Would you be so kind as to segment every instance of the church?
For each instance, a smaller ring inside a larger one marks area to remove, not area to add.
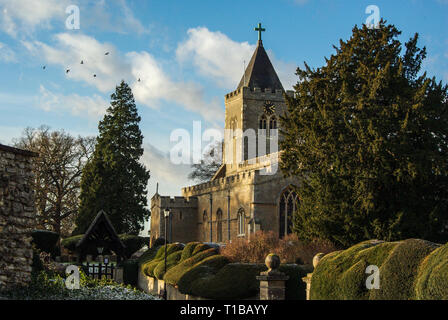
[[[282,140],[278,130],[280,116],[287,111],[284,95],[293,95],[293,91],[285,91],[265,50],[261,38],[262,30],[260,23],[256,29],[259,33],[257,46],[236,90],[225,95],[225,129],[257,132],[256,152],[254,157],[244,136],[240,144],[236,143],[235,135],[225,135],[223,146],[223,160],[221,166],[210,181],[183,188],[181,197],[162,196],[157,193],[151,198],[151,241],[166,235],[168,241],[185,243],[195,241],[221,243],[239,238],[249,239],[252,234],[258,230],[273,231],[281,238],[290,233],[292,224],[291,217],[298,203],[298,196],[293,188],[300,182],[294,177],[285,178],[279,167],[280,158],[278,148],[272,148],[272,140]],[[167,211],[171,213],[165,218]]]

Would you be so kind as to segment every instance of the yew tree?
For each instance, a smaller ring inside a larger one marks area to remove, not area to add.
[[[415,237],[441,242],[448,240],[448,139],[448,106],[447,99],[448,87],[420,70],[426,55],[426,48],[418,48],[418,33],[403,45],[398,39],[400,32],[394,26],[382,21],[377,29],[354,26],[351,38],[334,47],[336,51],[321,68],[310,68],[305,62],[305,67],[296,69],[299,80],[295,87],[295,97],[287,98],[288,114],[281,119],[284,138],[282,142],[281,168],[286,175],[298,176],[303,182],[296,187],[300,198],[299,210],[293,215],[294,229],[302,239],[320,238],[329,239],[340,245],[347,246],[366,239],[394,240]]]

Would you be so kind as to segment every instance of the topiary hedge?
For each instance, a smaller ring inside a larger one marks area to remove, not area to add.
[[[147,275],[148,276],[155,277],[154,272],[154,270],[161,261],[164,261],[165,253],[165,246],[161,246],[158,250],[157,253],[153,259],[145,263],[141,266],[143,273]],[[166,249],[167,253],[167,257],[174,252],[182,250],[184,247],[182,244],[178,243],[175,243],[171,244],[167,244]]]
[[[416,282],[415,283],[415,295],[416,299],[427,300],[448,300],[448,243],[436,249],[423,260],[418,269]]]
[[[171,267],[172,267],[178,264],[181,258],[181,257],[183,250],[181,250],[172,253],[167,256],[166,267],[167,272]],[[155,277],[162,280],[165,274],[165,263],[164,259],[162,259],[153,270],[154,277]]]
[[[416,279],[418,267],[423,259],[439,246],[431,242],[418,239],[409,239],[399,243],[384,262],[379,269],[380,279],[380,288],[377,290],[370,290],[370,299],[377,300],[404,300],[415,299],[414,283]]]
[[[205,281],[206,285],[201,285],[204,279],[214,279],[217,272],[231,261],[228,258],[221,255],[213,255],[204,259],[196,264],[182,275],[177,284],[178,288],[181,293],[194,295],[206,298],[218,299],[212,294],[214,283]],[[221,288],[217,288],[219,292]]]
[[[138,280],[138,267],[139,269],[138,260],[136,259],[130,259],[125,261],[124,261],[122,265],[123,267],[123,280],[124,284],[133,286],[137,286]]]
[[[58,233],[46,230],[33,230],[31,233],[32,238],[32,242],[35,246],[35,247],[41,251],[49,253],[53,257],[60,255],[60,249],[57,245],[60,236]]]
[[[83,235],[84,234],[79,234],[81,235],[77,235],[66,238],[61,241],[61,245],[68,250],[72,252],[75,252],[77,243],[82,239]]]
[[[439,265],[443,261],[448,261],[447,252],[443,253],[441,248],[437,249],[439,245],[421,239],[410,239],[396,242],[365,241],[346,250],[330,253],[322,258],[313,273],[310,294],[311,300],[322,299],[353,300],[376,299],[392,299],[396,300],[419,299],[425,296],[424,292],[429,282],[432,267]],[[370,274],[366,274],[366,269],[370,264],[379,267],[380,285],[379,289],[367,289],[366,281]],[[443,296],[444,289],[435,289],[442,293],[433,297]],[[447,284],[447,273],[441,276],[446,278],[444,284]]]
[[[132,256],[132,254],[144,247],[146,245],[150,246],[149,245],[149,237],[143,237],[134,235],[122,234],[118,236],[125,246],[125,254],[128,258]]]
[[[199,262],[210,256],[217,255],[216,249],[211,248],[204,251],[201,251],[189,258],[181,262],[173,267],[169,270],[167,272],[164,277],[164,281],[172,285],[177,285],[184,274],[190,270]]]

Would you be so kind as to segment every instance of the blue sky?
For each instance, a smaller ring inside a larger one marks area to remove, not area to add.
[[[401,40],[406,41],[416,32],[420,33],[420,46],[427,46],[428,56],[423,68],[431,75],[448,83],[448,0],[400,0],[386,1],[368,0],[327,1],[309,0],[207,1],[203,0],[175,1],[112,0],[106,1],[60,0],[0,0],[0,143],[10,144],[13,138],[19,136],[25,127],[37,127],[45,123],[53,129],[63,129],[75,135],[96,135],[98,122],[104,113],[116,84],[123,78],[133,89],[142,119],[141,128],[144,135],[145,154],[142,160],[150,168],[152,175],[149,185],[149,195],[155,192],[155,183],[159,181],[161,194],[179,195],[181,187],[193,183],[187,179],[188,166],[177,166],[170,163],[167,155],[171,147],[170,134],[174,129],[181,128],[192,131],[193,121],[201,121],[202,129],[223,127],[224,113],[224,94],[235,89],[243,73],[243,61],[249,61],[256,44],[257,35],[253,28],[260,21],[267,30],[263,35],[263,42],[284,85],[288,90],[296,80],[294,69],[305,61],[316,68],[324,63],[324,57],[334,53],[332,45],[350,36],[353,26],[363,24],[368,16],[365,12],[367,5],[376,5],[380,10],[380,16],[403,31]],[[65,12],[68,5],[77,5],[80,10],[80,30],[66,29],[65,22],[69,15]],[[71,69],[69,74],[64,73],[67,68]]]

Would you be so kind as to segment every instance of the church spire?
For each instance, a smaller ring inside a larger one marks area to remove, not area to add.
[[[253,30],[258,31],[258,42],[257,47],[251,59],[239,84],[237,89],[244,87],[249,87],[252,89],[257,88],[264,89],[269,88],[273,90],[284,90],[282,85],[268,56],[266,52],[263,47],[261,35],[266,29],[261,27],[261,23],[259,23],[258,26]]]

